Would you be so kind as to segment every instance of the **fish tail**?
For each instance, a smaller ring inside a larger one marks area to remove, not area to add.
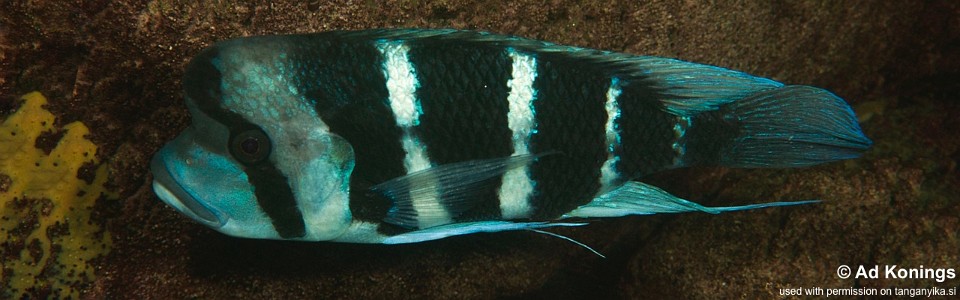
[[[785,86],[777,88],[759,91],[738,100],[721,105],[718,110],[693,117],[690,137],[686,144],[688,164],[706,164],[736,167],[801,167],[858,157],[873,144],[863,133],[851,108],[844,100],[825,90],[808,86]]]

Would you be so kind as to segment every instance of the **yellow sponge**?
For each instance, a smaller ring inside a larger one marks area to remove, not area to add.
[[[0,298],[79,298],[81,291],[89,287],[95,275],[91,260],[110,251],[111,241],[109,234],[90,219],[96,200],[109,201],[117,196],[103,188],[108,176],[106,166],[100,164],[96,157],[97,147],[84,137],[90,132],[82,122],[74,122],[59,128],[54,127],[55,116],[43,108],[47,101],[38,91],[22,96],[23,105],[0,125],[0,203],[2,210],[0,221],[0,260],[2,267]]]

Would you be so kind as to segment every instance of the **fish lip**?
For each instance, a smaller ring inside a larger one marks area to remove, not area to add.
[[[152,184],[155,194],[165,202],[205,225],[216,228],[222,227],[226,222],[225,218],[222,218],[220,213],[198,201],[196,197],[187,191],[174,176],[170,170],[162,157],[163,153],[167,151],[166,146],[153,157],[151,164],[151,168],[154,178]]]

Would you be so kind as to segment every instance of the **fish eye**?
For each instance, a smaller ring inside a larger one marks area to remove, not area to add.
[[[254,164],[262,161],[269,156],[271,147],[270,141],[266,134],[261,129],[248,129],[232,136],[230,142],[230,151],[234,158],[245,164]]]
[[[240,142],[240,147],[244,154],[252,155],[256,155],[259,151],[259,139],[249,136]]]

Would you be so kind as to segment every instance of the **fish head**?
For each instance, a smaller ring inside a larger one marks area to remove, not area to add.
[[[160,199],[194,220],[228,235],[247,238],[319,241],[334,239],[344,233],[352,221],[349,205],[349,178],[354,166],[353,149],[346,140],[330,132],[308,101],[300,95],[288,67],[283,45],[261,41],[251,43],[225,42],[209,48],[194,58],[184,76],[185,101],[192,118],[191,125],[175,139],[163,147],[153,158],[151,168],[154,175],[153,188]]]

